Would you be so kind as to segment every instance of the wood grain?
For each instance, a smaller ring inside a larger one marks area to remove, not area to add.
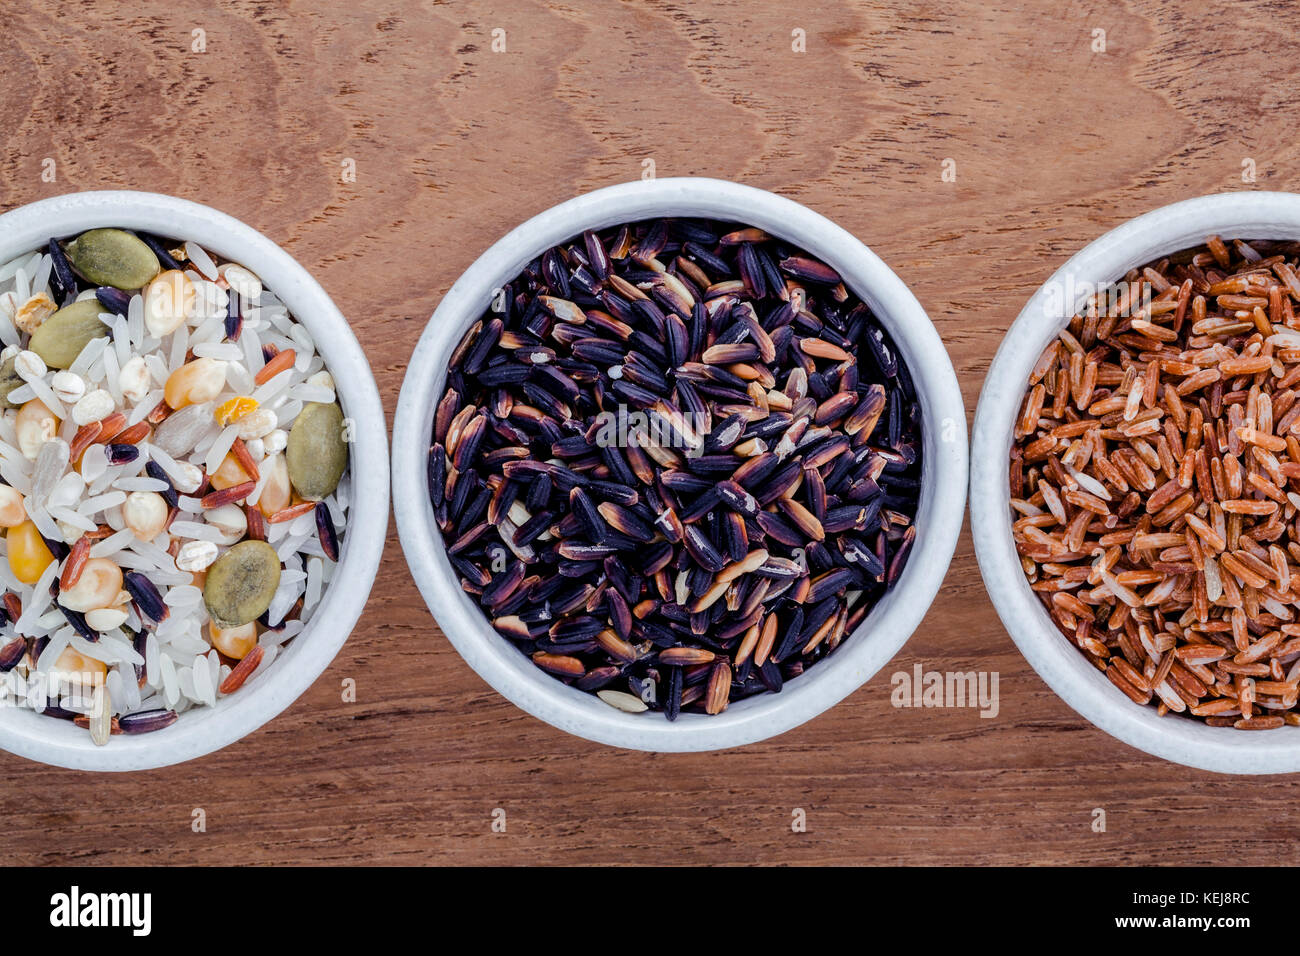
[[[131,186],[208,202],[266,232],[312,270],[357,328],[391,415],[410,351],[440,296],[481,251],[524,218],[590,188],[637,178],[650,158],[658,175],[716,175],[779,191],[823,212],[862,238],[908,281],[944,336],[971,412],[991,356],[1026,297],[1074,250],[1134,214],[1185,197],[1226,190],[1289,187],[1300,172],[1293,68],[1299,45],[1282,2],[1234,6],[1230,14],[1192,3],[835,2],[500,2],[206,3],[190,0],[115,5],[8,3],[0,44],[0,210],[66,191]],[[0,849],[9,863],[1133,863],[1300,862],[1294,778],[1227,778],[1170,765],[1121,745],[1071,712],[1026,665],[993,614],[965,535],[937,604],[898,658],[835,710],[773,741],[729,752],[674,756],[615,751],[562,734],[506,704],[465,666],[433,624],[406,570],[394,533],[365,618],[331,668],[278,720],[222,752],[167,771],[91,777],[0,755]],[[926,668],[999,671],[1002,709],[994,720],[968,709],[903,711],[889,704],[891,673]],[[342,703],[339,683],[356,679],[358,702]],[[791,832],[794,809],[807,811],[807,833]],[[506,833],[491,831],[493,809],[506,810]],[[208,830],[191,832],[192,810],[202,807]],[[806,53],[792,52],[792,30],[806,31]],[[1257,183],[1241,182],[1245,158],[1257,164]],[[1107,810],[1107,832],[1090,828],[1097,807]],[[940,181],[943,160],[955,161],[956,182]],[[1106,30],[1106,52],[1092,52],[1094,29]],[[206,52],[193,52],[193,29],[205,30]],[[496,28],[505,30],[506,52],[491,51]],[[339,176],[346,159],[356,161],[354,184]],[[47,157],[58,179],[41,180]]]

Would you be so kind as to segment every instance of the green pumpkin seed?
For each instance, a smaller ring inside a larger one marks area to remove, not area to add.
[[[21,406],[8,401],[8,394],[13,390],[23,385],[24,381],[15,371],[16,354],[0,364],[0,407],[13,409]]]
[[[280,561],[275,549],[264,541],[247,539],[233,546],[208,569],[204,590],[204,601],[210,616],[219,627],[228,628],[240,626],[255,620],[266,612],[278,587],[281,573]]]
[[[287,441],[286,458],[290,481],[300,496],[309,500],[321,500],[335,490],[347,464],[347,445],[343,436],[343,414],[338,403],[306,403],[296,418]]]
[[[156,255],[144,242],[131,233],[116,229],[96,229],[84,233],[67,245],[68,259],[76,271],[89,282],[103,286],[111,286],[124,290],[139,290],[159,273],[160,266]]]
[[[108,327],[97,317],[105,308],[95,299],[86,299],[71,304],[55,312],[32,334],[28,348],[40,356],[47,366],[52,368],[65,369],[72,365],[82,350],[91,340],[109,335]]]

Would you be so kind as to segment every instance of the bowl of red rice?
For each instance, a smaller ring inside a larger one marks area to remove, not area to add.
[[[0,214],[0,366],[0,585],[0,748],[32,760],[83,770],[120,771],[166,766],[210,753],[254,731],[290,705],[329,665],[360,616],[378,565],[387,526],[388,478],[385,418],[367,360],[346,320],[308,271],[272,241],[233,217],[193,202],[141,191],[76,192]]]
[[[1279,773],[1300,770],[1300,600],[1292,570],[1300,571],[1300,449],[1296,382],[1300,379],[1300,261],[1300,194],[1252,192],[1196,198],[1157,209],[1109,231],[1073,256],[1031,298],[1008,332],[989,370],[972,431],[971,515],[980,570],[1002,621],[1030,664],[1065,702],[1102,730],[1147,753],[1190,766],[1225,773]]]

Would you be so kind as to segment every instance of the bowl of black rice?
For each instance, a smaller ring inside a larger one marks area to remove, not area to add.
[[[701,751],[743,745],[785,732],[831,707],[868,681],[907,641],[938,592],[955,547],[965,505],[967,453],[964,407],[951,363],[932,323],[904,283],[858,239],[813,211],[770,192],[720,180],[683,178],[623,184],[576,197],[527,221],[487,250],[442,298],[412,356],[399,400],[393,443],[394,496],[401,542],[413,575],[440,628],[476,673],[517,706],[561,729],[609,745],[654,751]]]

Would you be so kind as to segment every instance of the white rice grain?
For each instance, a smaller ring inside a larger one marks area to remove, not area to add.
[[[15,625],[15,631],[19,634],[27,636],[41,636],[32,630],[33,626],[49,606],[52,600],[49,589],[51,583],[59,572],[58,562],[52,562],[42,573],[32,588],[32,593],[24,596],[24,607]]]
[[[47,506],[73,508],[79,503],[86,487],[84,479],[75,471],[69,471],[55,483],[47,498]]]
[[[192,241],[186,241],[184,245],[185,253],[192,265],[207,279],[215,281],[218,277],[218,270],[210,256],[196,243]]]
[[[305,535],[288,535],[285,540],[276,547],[277,553],[283,561],[302,549],[305,542],[310,537]]]
[[[17,491],[25,495],[30,492],[31,482],[29,474],[13,459],[5,458],[0,461],[0,476]]]
[[[180,520],[173,520],[170,530],[173,535],[181,538],[213,542],[222,545],[226,544],[227,536],[212,525],[196,522]]]
[[[13,389],[8,394],[8,400],[15,405],[21,405],[33,400],[36,396],[36,390],[28,383]]]
[[[278,427],[288,430],[291,424],[296,418],[301,411],[303,402],[295,399],[286,403],[276,410]]]
[[[126,500],[126,495],[123,491],[115,490],[83,500],[76,510],[83,515],[93,515],[105,510],[121,505]]]
[[[85,377],[92,364],[101,356],[109,341],[107,338],[102,337],[91,340],[82,350],[68,369],[75,374]]]
[[[160,683],[160,663],[159,642],[155,633],[148,633],[146,637],[145,653],[146,667],[146,679],[148,684],[157,687]]]
[[[40,262],[35,271],[32,282],[32,289],[37,292],[47,291],[50,276],[52,271],[53,261],[51,256],[46,254],[41,257]]]
[[[132,348],[127,321],[124,316],[115,316],[112,325],[113,343],[119,366],[125,366],[132,354]]]
[[[225,323],[224,309],[222,311],[206,319],[196,328],[191,333],[190,339],[192,348],[196,343],[216,341],[224,337]]]
[[[317,403],[330,404],[335,401],[335,393],[333,389],[317,385],[309,385],[304,383],[293,387],[287,393],[288,397],[305,403]]]
[[[271,406],[281,393],[287,390],[295,376],[294,369],[286,369],[265,382],[253,392],[252,398],[263,406]]]
[[[129,336],[135,351],[139,351],[145,335],[144,314],[144,303],[142,294],[138,293],[133,295],[128,305],[127,323]]]
[[[203,342],[196,345],[193,350],[196,357],[204,357],[233,362],[239,362],[243,356],[242,350],[237,344],[217,342]]]
[[[267,620],[272,627],[278,625],[297,600],[303,590],[301,582],[285,582],[282,577],[281,582],[274,595],[267,612]]]
[[[29,519],[33,522],[44,537],[55,540],[61,540],[63,536],[56,522],[44,507],[31,505],[29,498],[27,509]]]
[[[99,479],[107,470],[109,465],[104,444],[95,443],[90,445],[83,454],[81,462],[81,475],[87,482],[92,483]]]
[[[271,666],[279,652],[279,646],[274,644],[264,645],[264,654],[262,659],[258,665],[245,681],[245,686],[253,682]]]
[[[294,365],[301,370],[305,369],[307,364],[315,353],[315,345],[312,337],[305,327],[299,324],[293,324],[289,330],[288,334],[295,344],[297,353]]]
[[[174,371],[184,364],[185,358],[189,348],[189,328],[183,324],[173,333],[171,338],[167,371]],[[164,380],[160,377],[155,376],[160,381]]]
[[[40,655],[36,663],[38,672],[49,674],[54,671],[54,665],[68,644],[68,640],[72,632],[71,628],[66,628],[53,635]]]
[[[134,650],[130,643],[118,637],[105,633],[94,646],[106,656],[99,658],[107,663],[120,662],[133,665],[144,663],[144,658]],[[73,641],[85,640],[74,636]]]
[[[17,271],[28,259],[28,253],[7,262],[0,266],[0,284],[13,279]]]
[[[264,365],[261,342],[256,330],[245,327],[241,333],[239,343],[244,353],[244,363],[249,373],[254,377]]]
[[[211,705],[215,704],[215,688],[212,684],[212,678],[208,663],[204,656],[198,655],[195,659],[191,669],[192,679],[194,687],[194,699]]]
[[[307,582],[304,597],[304,613],[314,608],[319,601],[321,594],[323,578],[323,564],[321,558],[313,558],[307,562]]]
[[[120,698],[114,697],[113,699],[116,703],[116,708],[123,712],[131,712],[139,707],[141,699],[141,690],[138,680],[135,676],[135,670],[133,666],[123,681],[124,689],[124,696]]]
[[[164,399],[164,389],[154,389],[147,393],[128,417],[128,425],[133,425],[145,419]]]
[[[236,423],[227,426],[221,431],[209,450],[205,462],[206,471],[210,474],[218,469],[233,445],[234,440],[238,437],[239,427]]]
[[[110,393],[118,405],[123,404],[120,381],[120,365],[116,350],[111,348],[106,348],[101,357],[105,378],[103,385]]]
[[[241,361],[233,361],[227,364],[227,387],[237,395],[244,395],[250,393],[255,386],[253,377],[244,366]]]
[[[95,532],[97,524],[79,512],[63,506],[53,505],[47,505],[47,510],[51,518],[68,524],[85,532]]]
[[[193,671],[191,667],[187,666],[183,667],[178,667],[176,672],[180,691],[184,698],[189,700],[193,700],[197,698],[197,692],[195,684]]]
[[[188,608],[196,605],[202,600],[203,592],[197,587],[190,585],[184,585],[170,588],[164,598],[164,602],[168,607],[177,608]]]
[[[0,309],[0,343],[7,347],[12,346],[19,346],[21,339],[18,331],[14,325],[11,317],[5,309]]]
[[[289,524],[289,533],[292,535],[305,537],[310,535],[315,531],[316,525],[314,510],[308,512],[293,519]]]

